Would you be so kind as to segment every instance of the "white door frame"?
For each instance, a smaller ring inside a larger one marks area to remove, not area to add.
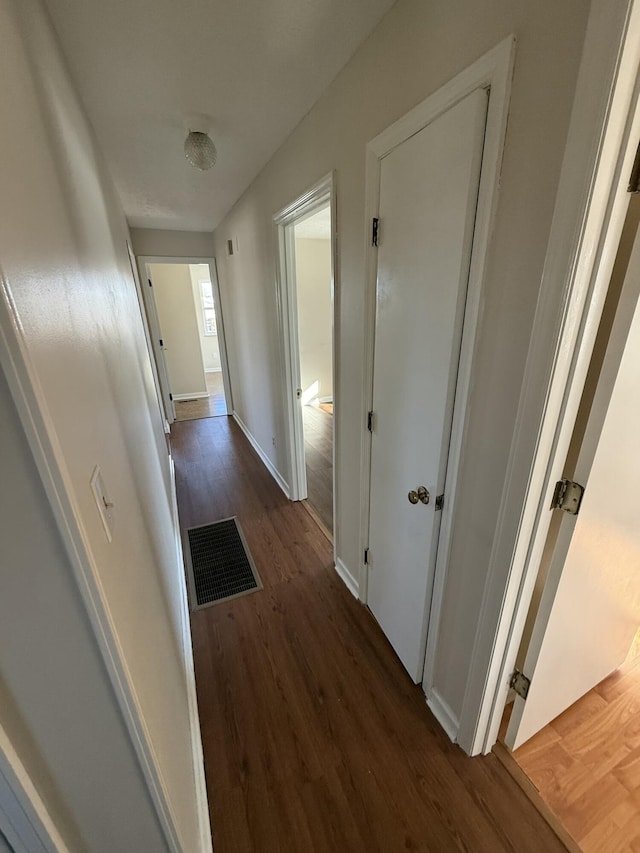
[[[637,108],[640,59],[640,0],[594,0],[591,9],[544,269],[490,565],[457,740],[469,754],[489,751],[495,743],[550,521],[549,507],[555,482],[561,477],[628,204],[626,189],[640,135],[640,113]],[[498,619],[489,612],[501,601]],[[505,589],[504,566],[510,567]]]
[[[149,331],[148,344],[150,348],[150,356],[154,370],[153,369],[154,379],[157,383],[157,391],[162,401],[165,419],[165,432],[170,432],[170,426],[176,419],[175,407],[169,381],[168,372],[162,344],[162,336],[156,304],[147,263],[141,258],[137,258],[138,267],[143,311]]]
[[[282,376],[283,398],[285,403],[287,438],[289,461],[289,488],[291,500],[304,500],[307,496],[303,421],[301,407],[298,402],[297,391],[300,386],[300,367],[295,266],[295,240],[294,227],[296,222],[328,204],[330,208],[331,222],[331,289],[332,321],[332,372],[334,405],[333,426],[333,509],[334,553],[336,538],[336,488],[337,474],[336,467],[338,438],[337,429],[339,372],[337,368],[337,331],[336,248],[337,244],[335,179],[333,173],[329,173],[274,216],[275,236],[277,246],[276,259],[276,290],[283,371]]]
[[[214,257],[140,256],[137,260],[140,277],[145,283],[150,279],[149,264],[205,264],[209,266],[216,317],[216,324],[224,390],[228,415],[234,411],[224,324],[224,316],[222,308],[216,261]],[[160,344],[161,332],[153,288],[142,286],[142,293],[151,335],[153,354],[157,369],[154,373],[160,386],[160,391],[166,407],[171,406],[167,415],[170,424],[175,420],[175,413],[164,356]]]
[[[16,853],[68,853],[68,849],[47,809],[4,728],[0,724],[0,828]]]
[[[362,416],[363,436],[361,493],[363,497],[361,533],[360,598],[367,602],[368,568],[364,562],[364,554],[369,542],[371,472],[371,434],[367,427],[367,416],[372,407],[373,395],[377,269],[377,250],[372,246],[371,224],[379,209],[380,164],[384,156],[478,88],[491,89],[489,101],[466,304],[455,398],[445,489],[446,498],[442,516],[433,585],[431,612],[425,607],[425,620],[429,625],[423,682],[429,702],[432,706],[432,676],[435,659],[435,644],[432,639],[437,635],[440,610],[449,557],[451,526],[455,506],[459,464],[465,428],[476,335],[491,227],[497,200],[501,161],[505,135],[515,48],[515,38],[510,36],[440,89],[368,144],[366,156],[366,248],[365,349],[365,390]],[[434,707],[436,715],[449,732],[446,715]],[[380,238],[384,240],[384,225],[382,221]]]
[[[129,241],[127,241],[126,245],[137,295],[144,332],[148,350],[161,419],[163,422],[166,435],[170,432],[170,425],[169,414],[175,419],[175,412],[172,406],[166,406],[156,360],[153,347],[153,335],[151,331],[148,317],[149,313],[144,298],[144,289],[141,283],[137,262]],[[167,397],[167,403],[171,398]]]

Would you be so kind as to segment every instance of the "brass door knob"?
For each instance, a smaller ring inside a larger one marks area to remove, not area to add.
[[[410,503],[414,505],[421,501],[425,505],[429,503],[430,499],[430,494],[425,486],[421,486],[416,490],[411,490],[408,494],[408,499]]]

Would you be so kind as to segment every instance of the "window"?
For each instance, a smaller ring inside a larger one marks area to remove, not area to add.
[[[215,308],[213,298],[212,286],[210,281],[201,281],[199,282],[204,328],[204,334],[208,336],[217,335]]]

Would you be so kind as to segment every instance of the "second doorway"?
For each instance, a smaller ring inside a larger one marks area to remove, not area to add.
[[[190,259],[140,258],[144,287],[145,304],[168,422],[226,415],[231,411],[230,394],[224,336],[214,264],[206,260]]]
[[[280,272],[279,279],[279,296],[285,360],[291,467],[291,497],[295,500],[302,500],[329,536],[334,535],[334,474],[335,440],[334,336],[332,180],[330,176],[279,214],[275,220],[278,227]]]

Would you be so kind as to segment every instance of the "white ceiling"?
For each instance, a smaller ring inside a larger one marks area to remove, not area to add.
[[[131,226],[206,231],[213,229],[392,5],[395,0],[46,0],[73,76],[116,183]],[[187,164],[182,149],[188,125],[209,131],[218,149],[218,161],[212,170],[202,173]],[[195,120],[193,116],[207,116],[209,121]]]
[[[330,239],[331,235],[331,218],[330,207],[327,206],[295,225],[295,238],[320,239]]]

